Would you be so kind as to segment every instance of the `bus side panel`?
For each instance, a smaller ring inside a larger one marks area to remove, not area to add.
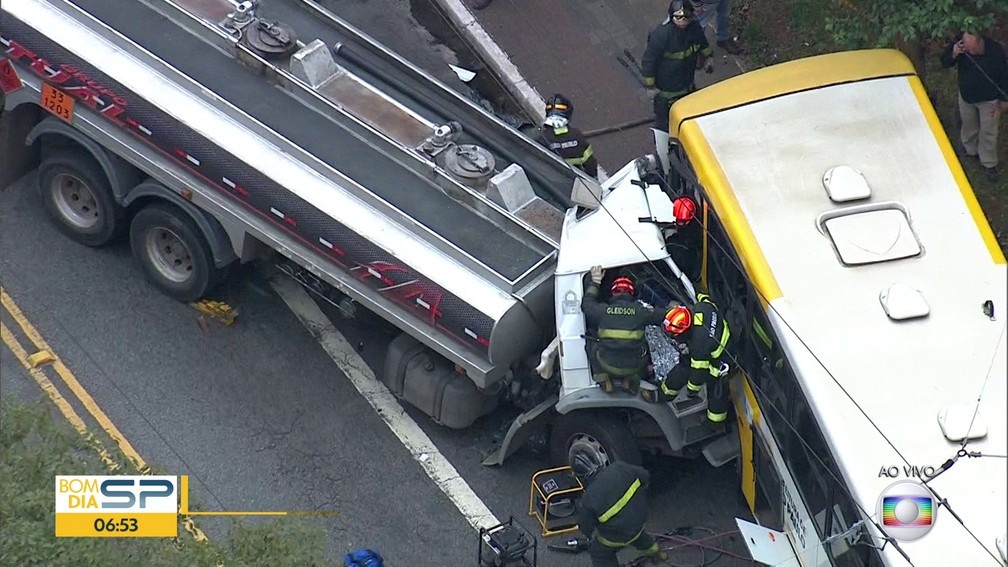
[[[739,471],[740,487],[751,512],[755,515],[756,511],[756,493],[754,459],[754,427],[759,421],[759,412],[754,395],[749,385],[747,376],[742,372],[730,385],[732,393],[732,400],[735,408],[740,444],[740,460]]]

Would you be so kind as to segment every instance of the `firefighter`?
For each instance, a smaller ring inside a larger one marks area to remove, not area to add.
[[[729,403],[725,382],[729,366],[720,359],[729,341],[730,333],[727,322],[718,311],[717,307],[706,294],[700,293],[692,310],[680,305],[668,311],[662,327],[674,337],[684,340],[689,363],[688,367],[681,363],[674,366],[660,384],[662,393],[669,398],[674,398],[683,385],[694,395],[698,393],[704,384],[708,385],[707,393],[708,399],[707,417],[710,422],[721,425],[727,418]]]
[[[545,112],[546,116],[541,133],[542,141],[546,147],[564,159],[566,163],[580,169],[592,177],[596,177],[598,164],[593,152],[593,148],[580,130],[569,125],[573,112],[573,103],[561,94],[555,94],[546,101]]]
[[[604,272],[600,265],[591,268],[591,282],[582,299],[582,308],[587,324],[598,326],[597,336],[598,342],[592,357],[596,366],[593,378],[608,394],[614,391],[613,378],[622,378],[622,388],[635,396],[639,391],[640,381],[646,371],[649,358],[645,329],[647,325],[661,325],[664,319],[662,313],[646,306],[635,299],[635,287],[630,277],[622,275],[615,278],[611,287],[612,296],[608,304],[599,300],[598,295]]]
[[[577,504],[577,517],[579,530],[590,540],[588,551],[593,567],[619,567],[617,553],[625,547],[632,546],[644,554],[662,560],[668,559],[644,527],[648,514],[647,494],[651,475],[644,468],[619,461],[600,468],[591,458],[578,452],[571,461],[572,470],[585,488]]]
[[[663,232],[667,249],[676,265],[683,271],[691,281],[695,282],[699,280],[700,274],[702,243],[702,227],[699,222],[694,222],[697,209],[697,205],[692,198],[685,196],[680,196],[673,201],[673,215],[675,219],[674,225],[666,227]]]
[[[710,59],[713,52],[700,25],[695,21],[693,5],[687,0],[672,0],[668,9],[669,17],[649,34],[645,51],[641,60],[641,68],[646,87],[656,90],[654,98],[655,129],[665,132],[669,129],[669,111],[673,102],[695,90],[695,71],[703,67],[707,73],[714,71]]]

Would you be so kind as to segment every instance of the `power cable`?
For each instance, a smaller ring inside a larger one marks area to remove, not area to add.
[[[854,504],[865,517],[872,518],[876,514],[869,514],[860,504],[857,499],[847,487],[845,482],[838,478],[824,461],[813,451],[804,438],[790,422],[785,414],[770,402],[767,403],[783,418],[783,422],[789,427],[806,450],[807,454],[814,458],[847,494]],[[604,204],[599,196],[592,193],[595,200],[640,253],[644,260],[653,267],[665,284],[671,288],[676,287],[658,268],[655,262],[650,260],[647,256]],[[705,233],[709,236],[709,240],[715,242],[729,260],[740,273],[745,274],[744,268],[736,263],[730,252],[721,245],[705,225],[700,224]],[[877,522],[872,521],[887,542],[891,543],[912,567],[914,565],[911,559],[893,538],[887,536]],[[688,181],[700,186],[699,181],[689,174],[676,157],[670,156],[671,160],[677,164],[676,169]],[[895,448],[863,410],[861,412],[890,445],[895,451]],[[756,291],[765,303],[775,311],[780,319],[787,324],[783,317],[770,305],[770,301],[756,289]],[[745,368],[727,349],[724,353],[740,368]],[[838,385],[837,380],[817,356],[816,360]],[[750,384],[760,392],[765,400],[770,400],[764,391],[754,384]],[[840,386],[859,410],[861,406]],[[643,190],[646,185],[643,181],[633,182]],[[815,356],[810,347],[802,341],[806,349]],[[797,333],[788,325],[793,334],[801,340]],[[904,457],[904,463],[910,464]],[[826,542],[820,542],[820,546]]]
[[[873,427],[902,460],[905,464],[909,465],[908,461],[887,436],[883,433],[881,429],[867,414],[864,410],[853,398],[821,360],[790,324],[762,293],[753,286],[753,289],[767,305],[789,329],[816,361]],[[981,542],[978,537],[961,519],[952,509],[950,505],[935,492],[935,495],[941,504],[945,506],[970,535],[981,547],[986,552],[997,561],[997,557],[985,546]],[[733,257],[731,251],[721,244],[716,236],[709,231],[708,227],[701,224],[704,231],[710,238],[708,240],[714,242],[721,250],[724,255],[740,273],[745,274],[744,268],[737,263]],[[677,172],[685,178],[687,182],[701,187],[698,180],[688,172],[678,160],[677,156],[670,156],[670,162],[675,163]],[[1006,326],[1002,325],[1002,331],[997,344],[995,347],[980,396],[982,397],[982,393],[990,376],[997,354],[997,348],[1004,336]],[[906,559],[910,562],[909,558],[896,542],[890,538],[885,538],[893,543],[893,544]],[[726,353],[740,368],[744,368],[733,355],[726,351]],[[968,436],[959,451],[960,454],[968,454],[965,450],[966,442],[968,442]],[[786,422],[791,428],[807,448],[805,441],[790,424]],[[856,500],[843,483],[839,483],[851,497],[853,501],[857,504]],[[952,465],[947,461],[936,475],[939,474]],[[977,405],[973,416],[974,420],[979,408],[980,399],[978,396]],[[834,479],[839,481],[826,466],[826,469]],[[921,482],[930,490],[934,491],[926,482]],[[952,463],[959,458],[959,453],[952,459]],[[773,408],[783,417],[784,417],[777,407]],[[882,534],[886,533],[876,524]],[[816,455],[816,460],[823,464],[821,460]],[[750,383],[751,386],[756,387],[755,384]],[[866,513],[869,518],[873,516]],[[766,393],[762,394],[766,399]],[[972,420],[969,428],[972,428]],[[933,476],[928,480],[933,480]],[[814,456],[816,454],[810,452]]]

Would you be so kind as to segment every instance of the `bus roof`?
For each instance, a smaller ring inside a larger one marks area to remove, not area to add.
[[[770,68],[722,84],[708,98],[693,94],[674,107],[675,131],[756,288],[773,306],[771,320],[841,470],[860,505],[873,515],[879,494],[894,480],[878,476],[879,468],[905,464],[881,434],[914,466],[936,468],[956,454],[960,444],[945,438],[936,416],[945,408],[959,403],[971,415],[982,392],[979,414],[988,435],[970,442],[968,450],[1003,456],[1008,452],[1005,325],[1008,271],[1002,254],[919,80],[892,51],[866,51],[823,56]],[[964,458],[930,484],[961,518],[983,547],[947,512],[939,509],[932,533],[918,541],[900,544],[916,565],[998,565],[995,539],[1005,535],[1008,512],[1008,458]],[[986,317],[980,306],[987,300],[994,301],[995,318]],[[928,315],[896,321],[899,316],[925,310]],[[858,171],[868,186],[858,183]]]
[[[678,138],[678,130],[684,120],[782,95],[833,85],[883,77],[912,75],[916,73],[911,62],[899,50],[878,49],[835,53],[791,61],[745,73],[714,84],[676,102],[671,111],[670,128],[671,137]]]

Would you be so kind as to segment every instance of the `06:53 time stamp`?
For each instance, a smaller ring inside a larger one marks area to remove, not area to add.
[[[94,531],[98,533],[105,532],[116,532],[120,533],[129,532],[137,532],[139,529],[139,523],[138,518],[132,517],[111,517],[105,518],[99,517],[94,520],[93,525]]]

